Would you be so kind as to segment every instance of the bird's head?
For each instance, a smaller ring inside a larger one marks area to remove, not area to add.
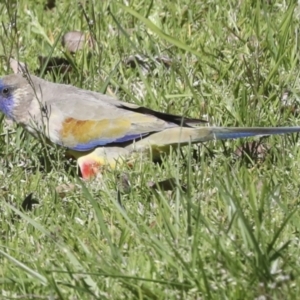
[[[28,108],[34,96],[34,91],[32,87],[27,78],[20,74],[13,74],[0,78],[0,109],[8,118],[17,120],[15,119],[19,114],[26,113],[26,108]]]

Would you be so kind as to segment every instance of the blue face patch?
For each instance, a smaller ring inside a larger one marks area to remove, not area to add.
[[[12,118],[12,112],[14,104],[12,91],[12,87],[4,84],[2,80],[0,80],[0,111],[2,111],[8,118]]]

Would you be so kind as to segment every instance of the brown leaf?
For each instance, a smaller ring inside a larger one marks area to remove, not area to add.
[[[235,151],[234,154],[239,157],[244,158],[249,158],[254,161],[263,160],[264,160],[266,156],[270,149],[269,145],[264,144],[260,141],[255,141],[251,142],[247,142],[238,147]]]
[[[167,68],[168,68],[172,65],[172,61],[173,60],[168,57],[163,55],[154,57],[155,61],[152,60],[146,56],[137,54],[130,56],[124,60],[124,63],[127,67],[135,69],[138,65],[142,70],[145,74],[155,69],[156,65],[160,64]]]
[[[163,55],[159,56],[157,56],[155,57],[156,61],[164,65],[165,67],[169,68],[172,64],[173,63],[172,59],[167,56]]]
[[[57,194],[62,198],[63,198],[67,195],[66,194],[71,192],[75,190],[76,189],[76,185],[72,184],[62,184],[58,186],[57,186],[55,190],[56,190]]]
[[[14,74],[27,72],[27,67],[25,63],[18,61],[12,58],[10,58],[9,63],[11,68],[14,73]]]
[[[170,179],[161,180],[163,181],[155,182],[151,181],[147,184],[149,188],[156,190],[169,191],[173,191],[176,187],[176,179],[174,178],[168,178]],[[185,191],[187,189],[183,186],[180,187]]]
[[[296,99],[293,99],[291,91],[285,89],[281,97],[281,110],[280,108],[281,113],[286,114],[291,114],[295,116],[299,116],[300,112],[300,107],[299,103],[294,100]]]
[[[52,57],[48,59],[48,57],[40,56],[38,56],[38,58],[40,66],[40,70],[42,70],[46,64],[45,70],[46,74],[48,72],[56,72],[60,74],[64,74],[68,73],[72,71],[72,67],[70,64],[66,59],[58,57]]]
[[[77,31],[70,31],[63,35],[62,40],[62,45],[65,49],[71,53],[75,53],[79,50],[81,50],[86,46],[92,50],[95,46],[95,41],[92,37],[92,36],[88,34],[84,34],[83,32]]]
[[[129,193],[131,189],[131,185],[129,177],[129,174],[125,172],[123,172],[117,175],[117,186],[120,191],[125,193]]]

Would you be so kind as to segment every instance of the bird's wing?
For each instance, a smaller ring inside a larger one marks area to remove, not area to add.
[[[132,104],[122,102],[106,95],[76,88],[71,86],[48,83],[42,86],[40,95],[46,108],[47,114],[47,124],[48,136],[52,142],[59,144],[73,150],[80,151],[88,151],[99,146],[105,146],[111,144],[119,144],[133,141],[154,132],[158,132],[168,128],[176,127],[180,125],[187,126],[191,124],[203,122],[202,120],[194,119],[183,119],[182,117],[156,112],[152,110]]]
[[[214,140],[220,140],[242,138],[258,136],[263,136],[283,134],[300,133],[300,126],[295,126],[293,127],[206,127],[184,128],[176,127],[167,129],[153,134],[127,146],[128,151],[137,150],[142,150],[150,148],[153,150],[164,149],[178,144],[185,145],[191,143],[199,143]]]

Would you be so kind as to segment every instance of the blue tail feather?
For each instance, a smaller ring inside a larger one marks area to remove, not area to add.
[[[280,134],[299,133],[300,131],[300,127],[275,127],[271,128],[212,128],[212,132],[214,135],[216,139],[232,139],[249,137],[262,135],[260,136],[273,135]]]

